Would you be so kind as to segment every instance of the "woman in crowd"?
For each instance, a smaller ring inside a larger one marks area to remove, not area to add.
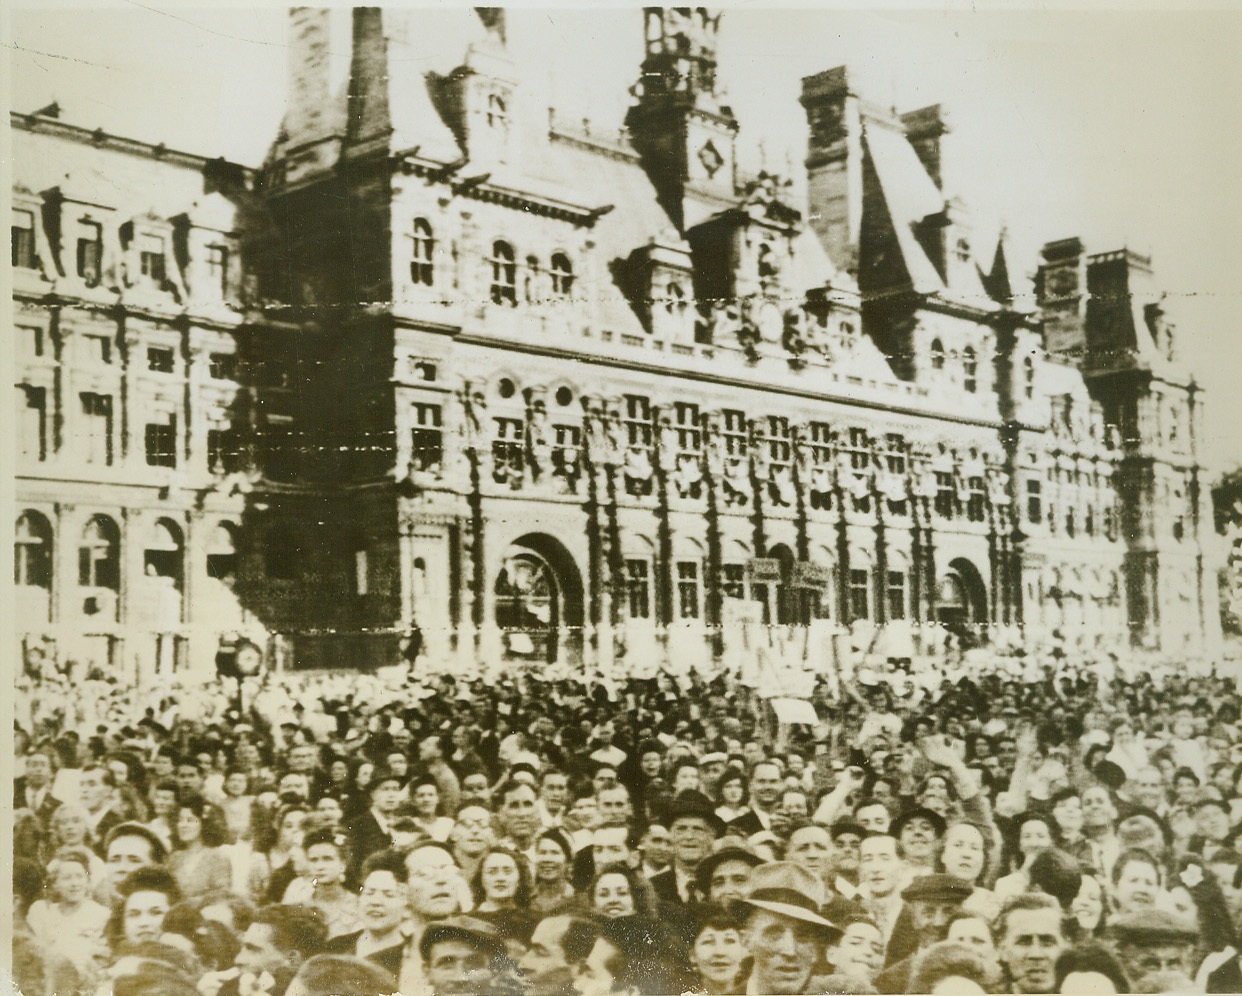
[[[381,850],[371,855],[364,861],[361,872],[362,885],[359,892],[358,913],[359,929],[330,938],[327,945],[327,951],[367,958],[388,971],[395,981],[399,973],[406,938],[400,929],[408,911],[408,870],[400,854],[392,850]]]
[[[292,880],[305,871],[305,856],[302,850],[303,824],[308,812],[306,804],[295,802],[279,807],[270,825],[270,831],[266,836],[267,886],[264,896],[266,902],[279,902]]]
[[[437,780],[428,773],[415,778],[409,785],[409,791],[415,813],[414,818],[422,831],[432,839],[441,842],[446,842],[455,822],[441,812],[440,792]]]
[[[163,779],[156,782],[151,789],[151,818],[144,824],[158,835],[171,848],[174,836],[176,816],[180,793],[177,783],[171,779]]]
[[[509,910],[529,910],[531,894],[529,864],[525,857],[503,846],[493,846],[484,853],[471,884],[476,913],[483,915]]]
[[[572,849],[563,831],[556,829],[547,829],[536,840],[531,910],[538,915],[544,915],[563,906],[574,898],[574,892],[569,880],[573,857]]]
[[[48,869],[51,897],[33,902],[27,914],[27,923],[37,942],[48,948],[53,948],[68,956],[77,968],[84,971],[95,954],[110,914],[110,910],[90,899],[90,852],[85,848],[63,848],[49,864]]]
[[[230,768],[225,773],[223,784],[223,799],[220,807],[224,815],[227,829],[233,840],[241,840],[250,837],[254,796],[250,791],[250,779],[244,771],[236,768]]]
[[[655,899],[647,880],[628,865],[612,864],[597,871],[586,894],[593,912],[608,919],[639,914],[647,916],[656,915]]]
[[[41,862],[45,867],[56,854],[65,849],[86,849],[90,856],[89,870],[92,888],[98,886],[106,877],[106,865],[91,848],[93,844],[88,815],[83,807],[74,803],[66,803],[57,807],[50,820],[49,832],[43,846]]]
[[[991,919],[999,912],[1000,904],[995,895],[987,886],[990,875],[990,863],[993,835],[981,825],[966,821],[960,821],[952,824],[946,831],[936,863],[937,870],[955,876],[968,882],[974,890],[963,906],[983,914]]]
[[[1107,923],[1107,908],[1105,887],[1099,876],[1094,873],[1083,871],[1078,893],[1070,907],[1070,920],[1071,934],[1082,939],[1102,937],[1106,933]]]
[[[118,886],[118,898],[108,922],[105,933],[115,956],[121,952],[123,945],[133,945],[161,939],[166,915],[182,897],[175,878],[169,871],[158,866],[149,866],[132,871]]]
[[[1131,848],[1119,855],[1113,867],[1112,878],[1113,887],[1111,898],[1113,912],[1123,916],[1155,908],[1162,893],[1162,874],[1158,861],[1145,851]]]
[[[233,874],[231,862],[220,849],[227,841],[226,834],[215,813],[201,796],[190,796],[179,800],[175,825],[174,849],[169,858],[169,868],[174,874],[183,895],[191,897],[231,888]]]
[[[1037,811],[1028,811],[1014,817],[1008,837],[1010,873],[998,879],[994,891],[998,902],[1002,903],[1012,896],[1029,890],[1029,867],[1034,858],[1043,851],[1056,846],[1059,838],[1056,824],[1051,816]]]
[[[724,906],[712,903],[703,903],[695,908],[689,958],[689,963],[698,980],[697,992],[721,996],[743,993],[748,970],[746,966],[747,950],[743,943],[741,933],[742,924],[739,916]]]
[[[349,866],[349,850],[346,838],[337,831],[325,826],[306,832],[301,844],[306,858],[306,872],[292,881],[282,897],[282,903],[312,906],[319,910],[326,925],[329,938],[353,932],[358,926],[358,894],[345,887],[346,870]]]
[[[747,776],[741,768],[729,766],[717,781],[715,796],[717,802],[716,815],[726,823],[738,818],[749,811],[749,785]]]

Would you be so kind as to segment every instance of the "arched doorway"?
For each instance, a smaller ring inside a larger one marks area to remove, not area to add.
[[[579,651],[583,613],[583,597],[581,577],[571,556],[557,540],[544,535],[530,534],[514,542],[506,551],[493,585],[494,616],[506,657],[520,661],[549,663]]]
[[[961,639],[964,645],[972,645],[985,639],[978,627],[987,622],[986,588],[978,571],[967,559],[956,559],[950,563],[938,582],[936,592],[936,619]]]

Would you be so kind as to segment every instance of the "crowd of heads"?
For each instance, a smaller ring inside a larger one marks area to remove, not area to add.
[[[1242,702],[1231,678],[1172,670],[1125,676],[1064,662],[1031,675],[978,662],[967,672],[914,677],[895,665],[821,683],[793,719],[756,690],[720,674],[595,683],[510,675],[488,685],[443,677],[395,682],[366,675],[273,676],[243,712],[219,689],[179,689],[148,706],[116,682],[29,689],[16,730],[13,967],[21,992],[301,996],[466,993],[538,996],[687,993],[1226,992],[1242,990],[1236,935],[1242,903]]]

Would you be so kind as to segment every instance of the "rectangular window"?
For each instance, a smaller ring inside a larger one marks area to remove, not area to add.
[[[83,220],[80,224],[76,250],[76,263],[77,273],[88,286],[94,287],[100,282],[102,262],[102,227],[99,223]]]
[[[581,432],[580,426],[564,425],[555,425],[553,429],[554,433],[554,441],[553,458],[554,472],[566,477],[576,477],[579,471]]]
[[[34,461],[45,461],[47,453],[46,388],[20,384],[15,392],[20,453],[24,459]]]
[[[725,598],[745,599],[745,567],[741,564],[723,564],[722,569],[722,592]]]
[[[723,423],[722,436],[726,455],[733,457],[741,457],[746,455],[748,447],[748,426],[745,413],[735,410],[724,410],[723,415]]]
[[[208,247],[207,263],[213,290],[222,297],[227,295],[228,287],[228,274],[230,254],[228,246],[213,245]]]
[[[982,522],[986,520],[986,494],[983,477],[970,477],[968,481],[968,493],[967,512],[968,520],[972,522]]]
[[[697,562],[691,561],[681,561],[676,563],[679,616],[684,619],[697,619],[700,614],[699,587],[699,566]]]
[[[235,354],[227,353],[210,353],[209,358],[209,378],[217,380],[235,380],[237,367]]]
[[[869,439],[866,429],[855,427],[849,429],[847,450],[849,451],[851,468],[857,470],[866,470],[871,466],[872,458]]]
[[[34,215],[32,211],[17,209],[11,211],[11,265],[15,268],[33,269],[37,266],[35,246]]]
[[[96,335],[86,335],[82,338],[85,362],[88,366],[93,364],[110,365],[112,358],[112,343],[108,337]]]
[[[139,252],[140,273],[156,286],[162,285],[166,278],[164,247],[164,241],[161,236],[146,234],[141,236]]]
[[[241,449],[238,434],[233,428],[209,428],[207,436],[208,469],[213,473],[227,474],[237,471],[241,465]]]
[[[820,422],[810,422],[809,427],[809,440],[812,463],[817,466],[825,466],[831,462],[831,428],[828,423]]]
[[[650,402],[646,397],[626,395],[625,400],[626,415],[624,420],[627,445],[633,447],[650,448],[653,436]]]
[[[1043,519],[1042,492],[1042,481],[1035,479],[1027,479],[1026,484],[1026,509],[1028,522],[1034,524],[1042,523]]]
[[[432,286],[434,279],[434,239],[430,223],[424,218],[415,219],[412,243],[411,268],[411,280],[415,285]]]
[[[935,471],[936,493],[934,499],[934,509],[937,515],[947,518],[952,518],[955,512],[955,493],[953,476],[950,472]]]
[[[776,416],[769,416],[766,421],[768,454],[772,465],[777,468],[789,467],[792,457],[792,438],[788,418]]]
[[[902,475],[906,474],[906,463],[905,442],[903,437],[897,434],[887,434],[885,438],[884,451],[884,460],[887,471],[891,474]]]
[[[172,348],[164,347],[148,347],[147,352],[148,369],[153,372],[170,374],[174,372],[175,364],[175,353]]]
[[[112,396],[84,393],[80,396],[82,415],[82,432],[78,435],[82,458],[85,463],[96,465],[111,465],[113,461],[112,434]]]
[[[19,357],[26,359],[44,356],[44,345],[43,328],[36,326],[17,326],[17,347],[16,351]]]
[[[524,467],[524,435],[523,420],[510,418],[495,418],[496,432],[492,447],[493,472],[500,479],[505,477],[510,471],[520,475]]]
[[[441,410],[439,405],[417,403],[411,406],[412,427],[411,432],[411,463],[417,470],[428,470],[441,467],[443,459],[443,445],[441,415]]]
[[[849,592],[852,617],[856,619],[870,619],[869,571],[865,570],[854,569],[849,572]]]
[[[650,619],[650,570],[647,560],[627,560],[625,564],[629,619]]]
[[[176,417],[170,415],[165,423],[147,423],[145,427],[145,445],[146,461],[149,466],[168,467],[176,467]]]
[[[888,571],[887,596],[888,616],[890,620],[902,620],[906,618],[906,576],[904,572],[898,571]]]
[[[697,453],[701,449],[702,441],[702,431],[700,426],[698,406],[692,403],[678,402],[675,406],[676,428],[678,450],[682,453]]]

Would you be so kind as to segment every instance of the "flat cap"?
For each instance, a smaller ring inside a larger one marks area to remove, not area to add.
[[[1199,938],[1199,930],[1196,922],[1161,909],[1146,909],[1120,917],[1112,922],[1111,931],[1119,943],[1150,945],[1182,942],[1188,944],[1193,943]]]
[[[914,878],[911,884],[902,891],[901,898],[907,901],[936,901],[962,903],[973,893],[973,887],[967,882],[954,876],[945,874],[932,874]]]

